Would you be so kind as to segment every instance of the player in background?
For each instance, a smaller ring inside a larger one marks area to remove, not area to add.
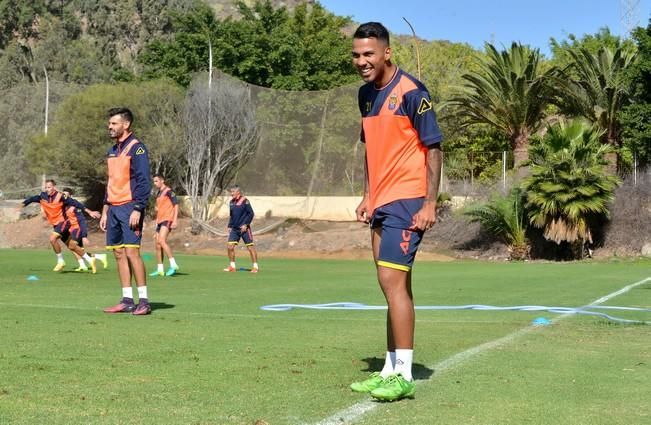
[[[145,210],[151,190],[148,153],[144,144],[135,137],[131,130],[134,117],[128,108],[114,108],[108,111],[108,135],[116,142],[107,152],[108,172],[107,191],[100,221],[100,228],[106,232],[107,249],[113,250],[122,291],[122,300],[117,304],[103,310],[107,313],[131,313],[135,315],[148,315],[151,311],[146,282],[146,273],[140,250]],[[131,282],[132,275],[136,283],[139,301],[137,306],[134,302],[133,290]]]
[[[360,88],[358,101],[362,119],[361,141],[365,144],[365,193],[356,211],[357,220],[369,223],[371,230],[371,243],[379,284],[387,302],[387,349],[384,367],[364,381],[351,384],[353,391],[370,393],[373,398],[390,401],[413,396],[415,391],[412,372],[415,315],[412,291],[412,267],[418,247],[425,231],[431,228],[436,220],[436,202],[439,185],[442,157],[440,146],[442,139],[429,94],[422,83],[396,66],[391,60],[392,53],[387,29],[379,23],[369,22],[358,27],[353,36],[351,61],[366,84]]]
[[[82,248],[91,257],[102,262],[104,270],[108,267],[107,256],[106,254],[91,254],[87,248],[90,242],[88,238],[88,225],[82,208],[70,206],[64,212],[64,214],[71,224],[76,222],[79,228],[79,237],[76,241],[77,245]],[[82,257],[74,249],[72,251],[78,261],[79,267],[73,271],[78,272],[88,272],[88,266],[91,266],[91,271],[93,265]],[[74,199],[72,196],[75,192],[70,188],[65,187],[62,191],[67,197]],[[71,236],[75,236],[71,231]]]
[[[150,276],[172,276],[180,269],[174,258],[172,250],[167,241],[170,232],[177,227],[178,219],[178,202],[174,192],[165,183],[164,177],[157,173],[153,178],[153,184],[158,190],[156,198],[156,224],[157,224],[155,237],[156,247],[157,270],[151,273]],[[169,262],[169,269],[165,273],[164,268],[164,258],[165,254],[168,258]]]
[[[240,239],[244,242],[249,252],[252,263],[251,273],[257,273],[259,269],[257,261],[257,253],[254,245],[251,227],[251,223],[254,217],[254,212],[247,198],[243,196],[240,188],[237,184],[230,187],[231,199],[229,203],[230,211],[230,217],[228,225],[228,231],[229,233],[227,245],[227,251],[229,259],[229,266],[223,270],[229,272],[234,272],[237,270],[235,260],[235,248],[238,244]]]
[[[72,207],[79,208],[85,211],[94,218],[99,218],[100,214],[87,208],[81,204],[56,189],[56,183],[52,178],[45,181],[45,190],[38,195],[35,195],[24,200],[18,207],[19,210],[32,203],[38,202],[45,217],[49,224],[53,226],[53,232],[48,239],[57,258],[57,263],[52,271],[61,271],[66,266],[61,248],[58,242],[67,231],[70,224],[66,219],[64,213],[64,208]]]

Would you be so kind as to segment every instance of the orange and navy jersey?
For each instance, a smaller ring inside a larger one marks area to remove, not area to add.
[[[79,228],[81,227],[77,214],[77,207],[75,206],[69,206],[64,208],[64,214],[69,224],[71,229]]]
[[[140,211],[145,210],[151,189],[151,181],[149,171],[148,153],[145,145],[134,137],[131,133],[124,141],[115,144],[108,152],[108,181],[105,202],[110,205],[122,205],[133,202],[135,210]]]
[[[46,218],[51,225],[55,226],[65,221],[64,210],[65,207],[81,204],[71,198],[64,196],[62,192],[55,191],[52,195],[48,195],[47,192],[42,192],[38,195],[33,196],[28,198],[23,201],[24,206],[37,202],[40,203],[41,208]],[[82,209],[84,208],[82,204]]]
[[[396,200],[418,198],[426,196],[427,190],[427,177],[426,160],[428,148],[441,143],[442,137],[430,97],[426,88],[419,80],[398,68],[392,79],[385,87],[376,88],[373,81],[361,87],[359,91],[359,106],[362,116],[361,141],[366,144],[366,154],[370,211]]]
[[[156,203],[157,211],[156,220],[157,224],[167,221],[171,223],[174,219],[174,208],[178,203],[177,199],[174,192],[168,187],[164,186],[158,193],[156,199]]]
[[[254,212],[247,198],[241,195],[238,199],[231,199],[229,206],[230,206],[230,217],[228,225],[228,228],[238,228],[244,225],[250,225],[254,217]]]

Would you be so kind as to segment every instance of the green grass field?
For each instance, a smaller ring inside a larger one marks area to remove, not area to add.
[[[51,272],[55,257],[48,251],[4,250],[0,252],[0,424],[323,424],[328,423],[397,424],[651,424],[651,326],[625,325],[590,316],[565,316],[548,326],[530,326],[534,317],[559,318],[557,314],[534,312],[424,311],[417,312],[415,364],[416,398],[393,403],[379,403],[349,390],[349,383],[382,366],[384,351],[385,311],[329,311],[301,309],[283,312],[261,311],[260,306],[283,303],[309,304],[346,301],[383,305],[372,265],[369,261],[297,260],[265,259],[262,252],[260,274],[220,272],[226,263],[225,257],[177,256],[182,273],[174,277],[149,279],[149,292],[154,311],[147,317],[103,314],[101,309],[118,301],[120,294],[114,263],[96,275]],[[418,305],[539,305],[580,307],[651,276],[650,261],[622,261],[618,262],[550,263],[417,262],[414,273],[415,300]],[[608,305],[647,307],[651,305],[651,283],[645,283],[607,301]],[[617,315],[651,321],[651,314],[610,312]],[[27,281],[29,275],[38,275],[39,281]],[[69,270],[73,259],[66,253]],[[150,271],[154,260],[146,261]]]

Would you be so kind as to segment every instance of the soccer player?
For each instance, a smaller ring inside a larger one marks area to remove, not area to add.
[[[244,242],[249,252],[252,263],[251,273],[257,273],[259,269],[257,261],[257,253],[254,245],[252,233],[250,225],[254,217],[254,212],[247,198],[243,196],[240,188],[237,184],[230,187],[231,200],[229,204],[230,208],[230,217],[228,225],[228,229],[229,233],[227,245],[227,250],[230,263],[228,267],[223,270],[227,272],[234,272],[237,270],[235,260],[235,248],[238,244],[240,239]]]
[[[39,194],[25,199],[18,207],[19,210],[32,203],[39,202],[46,219],[53,227],[53,231],[49,238],[49,241],[57,258],[57,263],[53,271],[61,271],[66,266],[63,256],[62,250],[58,242],[67,232],[70,225],[64,214],[64,208],[72,207],[79,208],[87,212],[95,218],[100,218],[100,213],[88,209],[84,206],[56,189],[56,183],[52,178],[45,181],[45,190]]]
[[[128,108],[114,108],[108,111],[108,133],[115,143],[108,151],[108,176],[107,191],[100,221],[100,228],[106,232],[107,249],[113,250],[122,291],[122,300],[114,306],[103,309],[107,313],[131,313],[135,315],[148,315],[151,311],[147,291],[145,266],[140,253],[140,249],[145,210],[151,189],[148,154],[145,145],[135,137],[131,130],[134,117]],[[135,306],[131,281],[133,275],[137,287],[139,302]]]
[[[89,256],[102,262],[104,270],[108,265],[106,254],[90,254],[87,249],[87,245],[89,244],[88,233],[88,225],[82,208],[71,206],[64,211],[64,214],[71,224],[76,223],[79,228],[78,237],[76,240],[77,245],[82,248]],[[93,269],[94,263],[92,263],[78,254],[75,250],[72,250],[80,266],[73,271],[78,272],[87,272],[89,267],[85,264],[91,265],[91,270]],[[68,197],[71,198],[74,193],[71,188],[63,188],[62,192]],[[71,232],[72,236],[78,236],[76,235]],[[96,218],[100,218],[99,214]]]
[[[157,270],[151,273],[150,276],[173,276],[179,268],[173,256],[171,248],[167,242],[167,239],[170,232],[177,227],[178,211],[178,201],[173,191],[165,183],[164,177],[159,174],[153,176],[153,184],[158,190],[156,198],[156,206],[157,210],[156,221],[157,224],[155,238],[156,244]],[[169,268],[165,274],[164,269],[164,255],[167,255],[169,262]]]
[[[364,381],[351,384],[353,391],[370,393],[373,398],[390,401],[413,396],[415,391],[412,374],[415,314],[412,292],[412,267],[418,247],[425,231],[431,228],[436,220],[436,202],[439,185],[442,156],[440,146],[442,139],[428,91],[420,81],[398,68],[391,60],[392,53],[387,29],[381,23],[369,22],[358,27],[353,36],[352,49],[352,63],[366,84],[359,89],[359,106],[362,117],[361,140],[366,146],[365,171],[365,193],[356,211],[357,220],[370,224],[372,249],[379,284],[388,304],[387,321],[387,349],[384,367]]]

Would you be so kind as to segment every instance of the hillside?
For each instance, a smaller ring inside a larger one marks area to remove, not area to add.
[[[225,18],[230,16],[234,16],[237,12],[237,8],[236,6],[237,0],[205,0],[216,12],[217,16],[220,18]],[[271,0],[271,4],[276,8],[285,7],[290,10],[302,3],[314,4],[316,0]],[[252,6],[255,2],[255,0],[243,0],[243,2],[249,6]]]

